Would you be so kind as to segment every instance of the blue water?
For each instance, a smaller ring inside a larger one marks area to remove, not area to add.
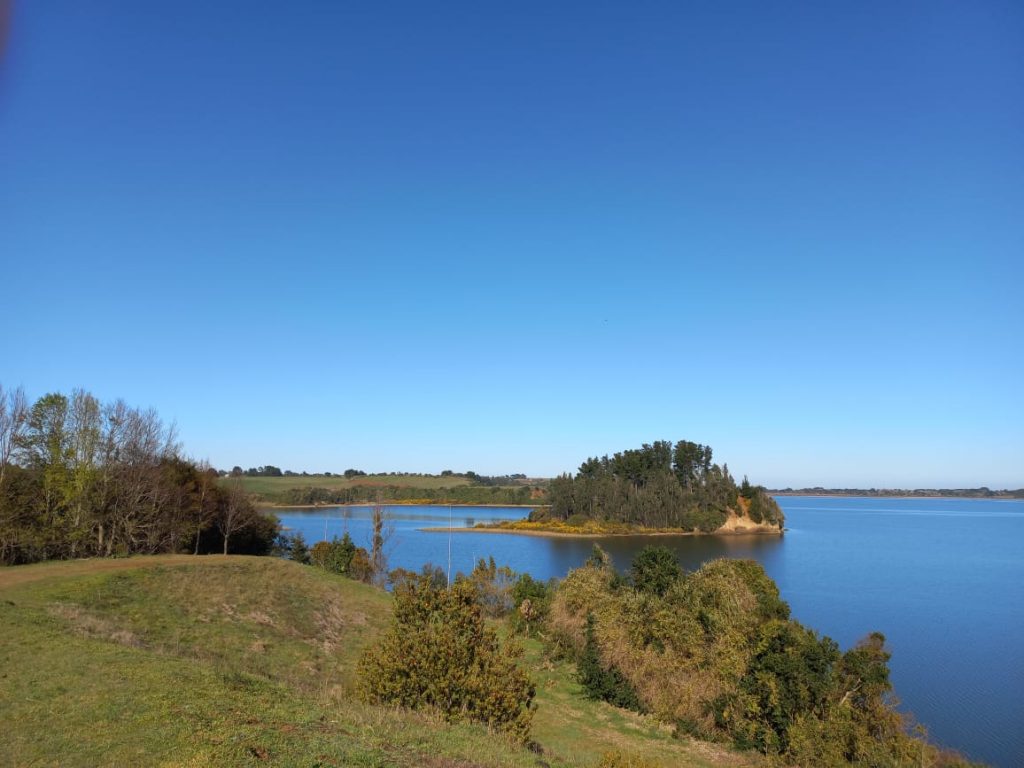
[[[749,557],[760,561],[792,607],[794,618],[836,639],[845,649],[874,629],[885,633],[892,651],[891,676],[902,706],[926,726],[933,740],[996,766],[1024,766],[1024,510],[1024,502],[976,500],[779,497],[787,518],[786,536],[660,537],[656,543],[671,547],[688,570],[716,557]],[[477,558],[493,556],[497,562],[540,578],[561,577],[585,561],[595,540],[463,533],[451,536],[453,572],[470,570]],[[387,507],[391,533],[387,549],[389,565],[417,569],[426,562],[447,565],[449,536],[418,529],[448,524],[448,506]],[[370,507],[334,507],[311,510],[277,511],[285,526],[302,532],[309,543],[349,531],[358,545],[369,546]],[[455,526],[522,517],[526,511],[516,508],[453,507],[451,511]],[[623,569],[650,539],[642,537],[614,537],[597,540]]]

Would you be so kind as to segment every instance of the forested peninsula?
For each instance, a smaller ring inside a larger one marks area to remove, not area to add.
[[[680,439],[674,444],[668,441],[658,441],[608,456],[588,458],[575,475],[564,474],[552,480],[548,488],[548,505],[534,510],[527,521],[497,524],[493,529],[559,534],[602,535],[621,533],[733,533],[746,532],[781,533],[784,523],[783,512],[764,487],[751,484],[745,476],[740,484],[735,481],[727,465],[714,463],[712,447]]]

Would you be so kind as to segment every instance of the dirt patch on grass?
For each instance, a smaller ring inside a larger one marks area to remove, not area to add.
[[[106,640],[130,647],[143,647],[144,643],[140,637],[133,632],[103,618],[89,613],[80,606],[66,603],[57,603],[49,606],[47,610],[50,614],[66,621],[76,633],[89,637]]]
[[[323,609],[317,613],[316,618],[317,624],[320,631],[319,639],[324,651],[329,652],[339,646],[342,640],[351,628],[357,626],[366,626],[368,622],[366,615],[345,605],[341,600],[333,599],[326,603]]]

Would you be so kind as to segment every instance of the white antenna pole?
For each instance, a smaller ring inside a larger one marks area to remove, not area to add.
[[[449,503],[449,516],[448,557],[447,580],[447,585],[449,589],[451,585],[451,572],[452,550],[452,505]]]

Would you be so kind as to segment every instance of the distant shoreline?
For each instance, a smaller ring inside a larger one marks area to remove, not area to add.
[[[837,498],[895,499],[923,499],[946,500],[975,500],[998,501],[1024,501],[1024,498],[1005,495],[995,496],[967,495],[957,496],[922,494],[903,494],[899,495],[885,494],[845,493],[777,492],[768,491],[769,495],[773,497]]]

